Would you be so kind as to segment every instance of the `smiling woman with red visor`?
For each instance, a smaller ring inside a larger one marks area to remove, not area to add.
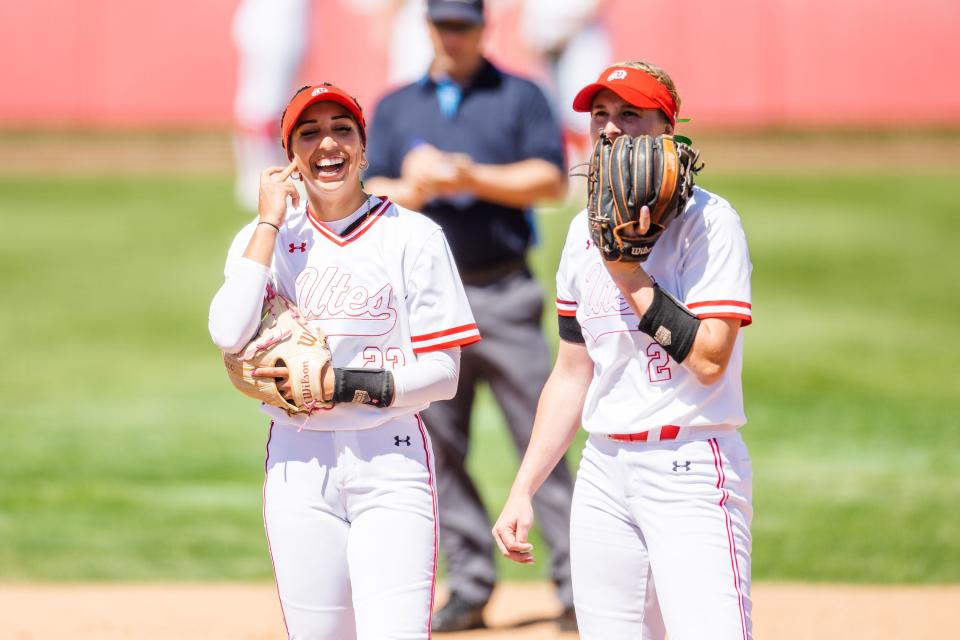
[[[259,216],[236,235],[227,257],[224,283],[211,303],[209,328],[215,344],[226,353],[239,353],[257,332],[266,291],[289,299],[312,328],[327,335],[333,363],[323,374],[323,397],[333,401],[333,407],[293,416],[268,404],[261,409],[270,416],[264,495],[264,521],[285,621],[290,638],[368,639],[429,638],[437,556],[435,476],[431,442],[418,413],[433,401],[452,397],[457,390],[460,348],[481,339],[441,228],[420,214],[364,192],[359,174],[365,166],[366,129],[363,113],[355,99],[335,86],[326,84],[302,88],[291,100],[281,120],[282,144],[290,165],[265,169],[260,181]],[[277,380],[279,389],[290,398],[290,376],[286,367],[264,367],[256,375]],[[301,181],[306,197],[302,199],[293,181]]]

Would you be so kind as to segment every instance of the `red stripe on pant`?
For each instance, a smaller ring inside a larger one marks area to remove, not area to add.
[[[734,583],[734,588],[738,598],[738,604],[742,631],[744,640],[748,640],[745,618],[746,618],[743,599],[743,594],[740,587],[740,574],[736,554],[736,546],[729,512],[725,505],[730,493],[724,488],[725,476],[722,465],[722,460],[719,445],[715,437],[707,441],[710,446],[718,476],[717,488],[721,490],[721,499],[718,503],[724,515],[729,550]]]
[[[434,523],[434,546],[433,573],[427,623],[428,639],[432,638],[432,614],[434,605],[435,591],[439,549],[438,514],[437,496],[435,491],[432,467],[430,463],[431,455],[431,449],[428,444],[427,436],[424,424],[419,414],[415,414],[422,439],[425,452],[425,461],[428,473],[428,481],[430,485],[432,498]]]
[[[265,448],[266,452],[264,468],[264,481],[262,491],[262,514],[265,534],[274,575],[277,595],[286,632],[288,636],[290,635],[289,628],[287,624],[282,598],[279,591],[279,584],[276,570],[276,566],[273,557],[266,517],[266,492],[267,478],[269,467],[269,456],[270,452],[269,448],[272,437],[275,424],[271,420],[268,435],[268,439]]]

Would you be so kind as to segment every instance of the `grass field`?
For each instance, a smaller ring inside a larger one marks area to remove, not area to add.
[[[0,434],[5,448],[0,473],[0,580],[253,579],[271,577],[259,515],[266,422],[254,405],[230,387],[206,332],[207,304],[220,282],[227,243],[246,219],[233,208],[228,177],[141,176],[56,178],[45,176],[0,177],[0,281],[5,302],[0,333],[6,364],[0,373]],[[754,325],[746,330],[745,385],[749,424],[744,433],[752,453],[755,475],[754,576],[759,579],[872,582],[960,582],[960,360],[957,320],[960,310],[960,207],[956,199],[957,171],[934,174],[805,172],[798,176],[768,171],[704,175],[701,183],[728,198],[739,209],[750,240],[754,267]],[[480,395],[472,461],[490,511],[498,511],[516,466],[498,411],[487,394]],[[572,211],[541,216],[542,246],[533,257],[550,295],[557,252]],[[504,565],[504,574],[514,579],[541,578],[547,569]]]

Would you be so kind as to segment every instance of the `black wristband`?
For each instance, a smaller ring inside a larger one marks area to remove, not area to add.
[[[678,363],[682,362],[687,356],[693,345],[701,321],[681,303],[655,284],[653,301],[638,325],[638,329],[653,338]]]
[[[278,225],[275,224],[267,221],[259,221],[257,225],[264,224],[268,225],[272,227],[279,233],[280,229],[279,229]]]
[[[336,403],[343,402],[363,404],[384,408],[390,405],[394,398],[394,382],[392,373],[384,369],[350,368],[334,368],[335,381],[332,401]]]

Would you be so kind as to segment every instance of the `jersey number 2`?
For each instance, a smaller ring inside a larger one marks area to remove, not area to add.
[[[648,372],[649,378],[652,383],[665,382],[672,378],[669,355],[665,352],[661,346],[655,343],[651,343],[648,347],[646,351],[648,358]]]

